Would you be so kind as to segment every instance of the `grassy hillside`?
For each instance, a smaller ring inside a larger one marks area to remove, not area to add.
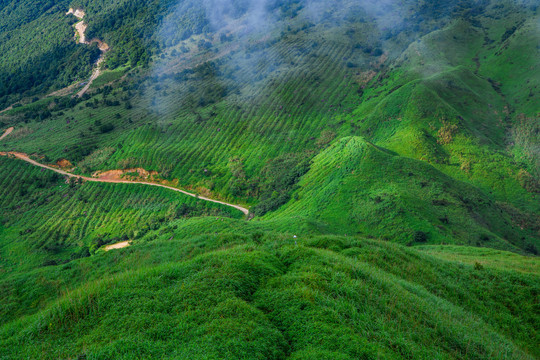
[[[455,246],[426,245],[428,246],[419,246],[416,248],[426,252],[433,256],[452,261],[475,265],[477,263],[484,267],[506,270],[512,270],[534,274],[539,272],[538,263],[535,257],[524,258],[514,253],[486,248]]]
[[[314,158],[310,171],[303,177],[299,184],[300,189],[294,193],[290,202],[275,213],[263,219],[277,219],[293,229],[298,217],[313,220],[327,232],[345,234],[361,234],[405,244],[410,244],[422,242],[487,246],[509,250],[537,246],[537,225],[534,216],[530,218],[531,223],[520,227],[534,230],[529,232],[519,228],[521,219],[503,204],[497,203],[493,197],[470,185],[455,180],[423,162],[399,156],[357,137],[342,139]]]
[[[486,35],[482,42],[482,32],[494,37],[490,32],[505,27],[499,23],[495,27],[492,18],[485,16],[480,24],[472,25],[461,21],[427,36],[417,43],[411,45],[396,64],[394,69],[377,80],[377,89],[369,90],[365,93],[366,101],[355,112],[365,117],[359,125],[362,134],[371,140],[400,154],[430,162],[444,172],[458,179],[470,182],[483,189],[494,193],[500,200],[509,201],[520,207],[538,211],[537,205],[538,184],[536,156],[538,107],[531,101],[538,92],[536,83],[540,76],[536,66],[537,56],[526,56],[507,62],[512,69],[507,73],[493,74],[492,62],[500,60],[510,43],[515,47],[523,47],[520,53],[535,54],[538,50],[532,47],[538,37],[537,32],[531,30],[532,23],[526,22],[510,38],[503,36],[504,42],[498,44]],[[524,86],[510,86],[515,77],[522,73],[528,68],[530,80],[522,79]],[[513,80],[507,81],[510,73]],[[507,84],[504,91],[501,84]]]
[[[0,110],[17,103],[0,114],[0,131],[15,129],[0,141],[0,152],[19,151],[42,163],[87,176],[112,169],[153,174],[149,180],[251,209],[248,218],[236,209],[154,186],[77,181],[7,156],[0,156],[0,359],[517,359],[539,359],[540,147],[540,48],[539,7],[534,0],[368,1],[277,0],[261,1],[126,0],[20,1],[0,0]],[[88,39],[98,38],[110,45],[101,74],[82,98],[72,96],[89,75],[99,51],[96,47],[76,44],[70,7],[84,9]],[[129,241],[128,247],[105,252],[105,245]]]
[[[104,253],[57,267],[49,267],[20,276],[13,275],[2,282],[4,308],[17,301],[40,303],[39,312],[4,324],[0,330],[3,353],[8,358],[69,358],[84,356],[91,358],[257,358],[294,359],[423,358],[532,359],[536,354],[538,320],[534,309],[539,277],[517,271],[482,268],[439,260],[415,250],[385,243],[342,237],[321,237],[298,239],[297,244],[270,236],[258,240],[234,235],[196,237],[132,247],[115,253]],[[13,293],[14,285],[23,291]]]

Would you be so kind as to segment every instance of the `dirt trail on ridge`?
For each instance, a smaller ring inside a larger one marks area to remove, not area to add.
[[[70,8],[66,15],[73,15],[82,20],[75,24],[75,28],[78,34],[78,43],[83,44],[90,45],[94,43],[98,43],[98,47],[101,52],[101,55],[95,65],[91,76],[85,86],[74,96],[81,97],[87,92],[91,85],[94,80],[98,78],[101,73],[101,65],[105,59],[105,55],[109,48],[108,44],[105,43],[98,39],[93,39],[88,41],[85,34],[88,26],[83,20],[86,14],[83,10]]]
[[[62,175],[73,178],[81,179],[85,181],[105,183],[130,184],[137,184],[164,188],[203,200],[231,207],[236,209],[247,215],[249,214],[249,209],[236,205],[216,200],[201,196],[166,185],[144,181],[119,180],[95,178],[77,175],[71,173],[57,168],[42,164],[30,158],[27,154],[16,152],[0,152],[0,156],[11,156],[29,163],[36,166],[53,171]],[[8,136],[5,133],[2,137]]]

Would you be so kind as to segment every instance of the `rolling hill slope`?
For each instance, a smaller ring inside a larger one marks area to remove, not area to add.
[[[386,243],[339,237],[315,237],[276,245],[271,236],[261,242],[240,235],[198,237],[131,247],[119,254],[110,252],[57,267],[49,267],[2,281],[3,293],[12,301],[35,302],[40,288],[51,294],[49,298],[41,296],[41,312],[7,323],[1,328],[2,340],[0,344],[8,358],[59,358],[82,356],[97,358],[275,358],[308,359],[337,357],[341,359],[374,358],[498,358],[531,359],[536,350],[538,318],[532,314],[538,283],[538,276],[494,268],[476,269],[472,266],[443,261],[414,250]],[[34,289],[34,292],[12,292],[15,283],[19,289]],[[54,293],[66,294],[54,301]],[[46,284],[56,284],[57,291]]]
[[[522,225],[507,204],[497,203],[493,197],[470,185],[455,180],[423,162],[399,156],[357,137],[341,139],[315,158],[309,171],[298,184],[299,188],[292,196],[292,200],[276,212],[263,218],[270,220],[278,219],[283,223],[292,226],[300,221],[292,219],[301,217],[313,220],[327,232],[352,235],[360,234],[405,244],[411,244],[423,242],[485,246],[515,251],[536,244],[538,225],[532,216],[528,225]],[[527,228],[533,230],[529,232],[519,228]]]
[[[0,359],[537,359],[539,354],[540,142],[540,9],[535,0],[438,0],[434,1],[296,0],[122,0],[4,1],[0,1],[0,132],[0,241]],[[108,43],[100,74],[81,97],[76,96],[90,76],[100,50],[95,45],[77,44],[69,8],[84,10],[87,38]],[[107,251],[107,245],[127,242],[129,247]]]

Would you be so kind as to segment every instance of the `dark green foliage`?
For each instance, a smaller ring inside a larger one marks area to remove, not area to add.
[[[0,108],[4,108],[20,99],[22,94],[29,96],[45,92],[52,88],[60,88],[66,86],[90,73],[92,65],[100,54],[96,46],[78,46],[73,39],[74,32],[71,21],[64,15],[68,7],[69,1],[60,1],[40,0],[38,1],[5,1],[4,5],[0,10],[0,25]],[[47,117],[41,117],[42,121]]]
[[[105,124],[100,126],[99,129],[101,133],[107,133],[113,130],[114,130],[114,125],[109,123],[110,124]]]
[[[296,188],[296,185],[302,176],[308,172],[309,168],[310,158],[305,154],[290,154],[269,161],[265,167],[261,170],[260,181],[258,185],[258,189],[260,202],[250,210],[255,216],[261,216],[268,212],[273,211],[289,201],[292,193]]]
[[[425,232],[421,231],[416,231],[414,234],[414,242],[423,243],[427,242],[428,238],[428,236]]]
[[[534,244],[530,243],[527,243],[525,246],[525,251],[533,255],[538,255],[539,253],[537,248]]]

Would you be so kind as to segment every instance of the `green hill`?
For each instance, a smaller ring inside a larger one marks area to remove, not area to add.
[[[535,293],[538,289],[538,275],[445,261],[400,246],[346,237],[310,237],[294,242],[270,236],[260,239],[231,235],[190,238],[131,247],[120,253],[110,252],[57,267],[49,267],[2,281],[4,304],[39,303],[43,310],[3,325],[1,345],[7,358],[71,358],[75,357],[102,358],[292,358],[296,359],[421,358],[500,358],[531,359],[537,355],[538,317],[534,315]],[[50,301],[43,293],[58,294],[59,301]]]
[[[74,179],[67,181],[61,176],[50,171],[43,171],[21,161],[0,157],[1,181],[0,204],[3,209],[0,228],[0,269],[7,272],[41,266],[48,266],[66,262],[80,257],[89,256],[102,246],[122,241],[140,239],[152,230],[167,228],[169,222],[175,219],[185,219],[196,216],[223,216],[241,219],[242,213],[233,209],[199,200],[163,189],[141,185],[107,184],[80,182]]]
[[[357,137],[342,139],[314,158],[310,170],[297,185],[301,188],[295,192],[292,200],[275,213],[264,218],[284,223],[291,228],[299,220],[291,220],[300,217],[313,220],[324,233],[358,234],[405,244],[417,244],[422,242],[484,246],[516,251],[534,243],[536,234],[519,229],[518,219],[510,205],[497,203],[494,197],[468,184],[455,180],[423,162],[393,154]],[[531,222],[530,227],[537,226]]]
[[[338,1],[308,0],[130,0],[24,1],[4,0],[0,2],[0,132],[0,214],[0,359],[539,359],[540,145],[540,12],[534,0]],[[85,38],[105,41],[111,48],[103,54],[97,46],[75,42],[75,17],[66,14],[69,8],[84,10]],[[86,83],[89,91],[76,96]]]

